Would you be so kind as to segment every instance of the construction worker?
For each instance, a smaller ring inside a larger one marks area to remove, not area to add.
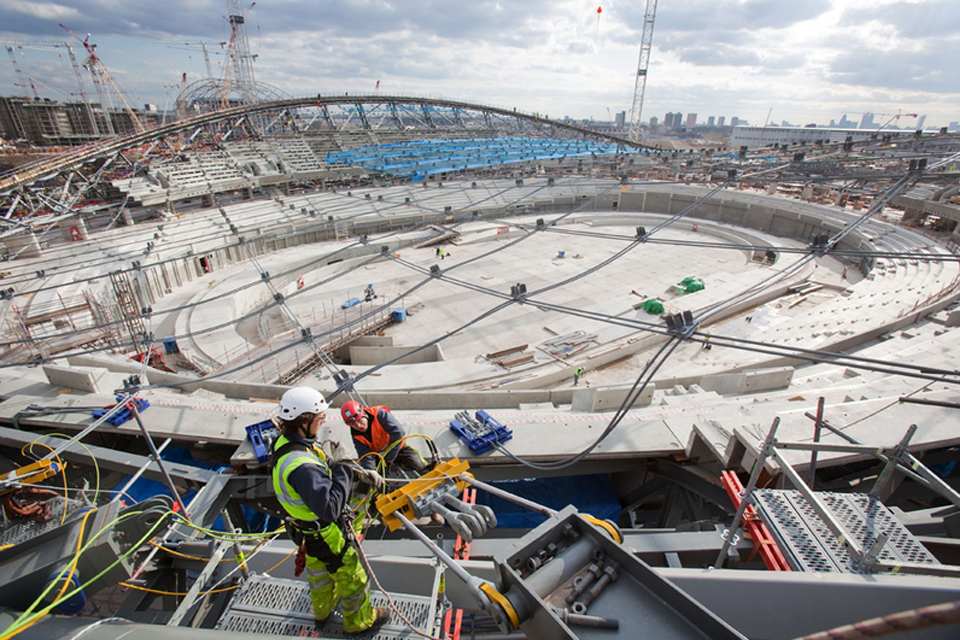
[[[315,619],[318,628],[326,623],[339,599],[343,618],[343,630],[350,634],[378,628],[390,620],[390,609],[371,607],[367,575],[360,561],[348,516],[345,512],[355,475],[366,477],[366,471],[351,463],[328,463],[326,456],[315,443],[320,427],[326,419],[327,403],[320,392],[308,387],[293,387],[282,395],[279,410],[279,426],[281,434],[275,442],[271,457],[271,467],[274,490],[284,510],[288,513],[287,530],[304,555]]]
[[[405,435],[403,427],[386,406],[364,407],[358,402],[350,400],[341,407],[341,415],[344,421],[350,428],[360,465],[367,469],[376,470],[381,455],[386,466],[393,462],[420,475],[424,472],[426,464],[418,452],[401,440]]]
[[[584,375],[584,370],[582,366],[577,368],[574,372],[574,386],[578,386],[578,384],[580,377]]]

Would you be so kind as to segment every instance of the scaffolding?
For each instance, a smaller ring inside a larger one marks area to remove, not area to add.
[[[142,342],[146,331],[140,304],[126,272],[116,271],[109,274],[111,282],[120,313],[120,318],[130,337],[133,344],[138,345]]]
[[[750,507],[754,507],[777,541],[777,545],[795,571],[842,572],[867,574],[885,572],[960,577],[960,566],[941,564],[897,519],[880,498],[897,472],[925,486],[956,507],[960,507],[960,495],[935,473],[908,451],[909,442],[918,429],[912,424],[898,444],[891,447],[863,444],[822,419],[822,398],[817,415],[806,414],[816,422],[813,442],[781,442],[775,439],[780,419],[775,419],[763,443],[731,526],[723,535],[724,541],[714,567],[721,568],[731,547],[740,539],[736,534]],[[869,493],[817,492],[799,475],[783,454],[787,451],[811,451],[811,478],[815,470],[817,453],[824,452],[870,456],[883,463],[883,469]],[[785,490],[757,489],[759,477],[768,460],[776,461],[783,478],[793,487]],[[823,428],[840,437],[847,444],[827,444],[819,441]]]

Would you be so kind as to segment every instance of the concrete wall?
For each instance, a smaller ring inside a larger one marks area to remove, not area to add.
[[[365,346],[350,346],[349,351],[351,364],[357,366],[372,366],[386,362],[418,348],[414,346],[395,347]],[[424,349],[398,360],[391,364],[413,364],[443,361],[443,356],[439,345],[432,345]]]
[[[93,368],[82,370],[48,365],[44,365],[42,369],[50,385],[65,388],[97,394],[101,393],[98,382],[108,371],[103,368]]]
[[[18,254],[17,258],[32,258],[41,256],[41,248],[36,235],[32,232],[22,232],[6,236],[1,240],[8,254],[13,255]]]
[[[357,339],[351,343],[340,347],[334,351],[334,356],[335,360],[343,361],[350,360],[350,349],[353,347],[393,347],[393,336],[386,336],[364,336]]]
[[[632,389],[632,385],[617,385],[617,386],[576,389],[573,391],[572,410],[580,412],[611,411],[617,410],[625,400]],[[656,386],[652,383],[646,385],[638,397],[630,406],[645,406],[651,403]]]
[[[147,368],[145,374],[140,377],[143,384],[160,385],[173,385],[178,390],[189,393],[202,389],[211,392],[223,394],[226,398],[242,400],[258,399],[269,400],[277,400],[289,387],[277,385],[232,382],[213,379],[209,380],[199,380],[194,377]],[[76,367],[99,367],[106,371],[129,374],[141,374],[142,366],[132,362],[128,363],[94,355],[71,356],[66,359],[70,365]]]

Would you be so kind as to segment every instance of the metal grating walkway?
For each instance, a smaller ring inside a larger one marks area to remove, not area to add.
[[[0,548],[13,545],[17,545],[40,536],[61,526],[61,521],[69,522],[78,511],[85,506],[81,500],[72,500],[65,501],[63,497],[55,496],[46,501],[51,506],[50,521],[44,522],[32,520],[20,520],[12,522],[5,522],[0,529]],[[68,511],[64,518],[64,510]]]
[[[314,618],[306,580],[278,579],[260,575],[252,577],[238,592],[216,626],[217,630],[268,634],[282,636],[316,637],[336,639],[359,638],[366,640],[388,640],[423,637],[413,631],[394,613],[392,621],[373,634],[367,633],[348,635],[343,630],[338,607],[328,623],[318,632],[314,626]],[[427,632],[431,620],[430,599],[425,597],[391,594],[392,599],[400,613],[423,633]],[[371,590],[371,602],[374,607],[389,605],[382,593]]]
[[[792,567],[797,571],[862,573],[855,565],[845,548],[798,491],[788,490],[756,490],[754,494],[758,511],[763,521],[773,532]],[[939,565],[937,560],[893,515],[880,501],[865,494],[849,494],[818,491],[817,496],[826,504],[843,526],[864,549],[868,549],[880,533],[886,533],[890,536],[878,559],[886,563],[906,562]]]

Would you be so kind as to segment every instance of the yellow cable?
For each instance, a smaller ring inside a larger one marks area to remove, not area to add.
[[[84,514],[79,531],[77,543],[77,549],[73,560],[70,566],[70,570],[58,594],[54,599],[55,602],[58,602],[65,592],[72,578],[79,560],[81,551],[83,536],[87,519],[97,510],[93,509]],[[61,571],[61,576],[63,575]]]
[[[184,554],[159,544],[151,540],[147,543],[172,555],[174,555],[186,559],[204,562],[209,562],[211,558],[203,558]],[[218,562],[231,562],[236,561],[232,558],[223,558]]]
[[[52,582],[29,608],[24,612],[9,626],[4,634],[0,636],[0,640],[7,640],[30,627],[45,616],[60,603],[56,600],[39,612],[31,614],[33,608],[39,604],[52,587]],[[144,542],[150,538],[164,520],[160,519],[151,528],[136,544],[131,546],[129,550],[95,576],[69,593],[66,597],[71,597],[101,577],[128,556],[133,554]],[[132,511],[121,515],[103,527],[78,551],[78,557],[84,553],[105,531],[121,521],[142,513],[141,511]]]
[[[68,496],[68,489],[67,480],[65,472],[65,465],[52,447],[44,443],[35,441],[21,447],[21,454],[25,456],[27,455],[25,450],[30,446],[30,455],[33,455],[32,447],[35,445],[40,445],[50,450],[60,467],[60,471],[62,475],[64,484],[64,508],[62,511],[61,524],[62,526],[65,522],[67,512]]]
[[[155,594],[173,596],[185,596],[189,594],[186,592],[171,592],[152,589],[122,582],[118,585],[128,588]],[[241,585],[236,585],[230,587],[204,592],[197,594],[199,596],[224,592],[237,589]]]
[[[294,548],[289,554],[276,564],[263,573],[269,573],[278,567],[295,554],[300,548]]]
[[[96,458],[88,447],[74,437],[65,434],[57,433],[48,434],[49,437],[62,437],[75,443],[84,448],[90,457],[95,469],[96,485],[96,493],[100,493],[100,475],[99,466]]]
[[[239,533],[221,532],[199,526],[186,519],[181,513],[174,513],[174,517],[178,519],[178,523],[201,532],[214,539],[229,541],[235,541],[256,540],[268,538],[281,532],[283,528],[279,528],[273,532],[257,533]]]

